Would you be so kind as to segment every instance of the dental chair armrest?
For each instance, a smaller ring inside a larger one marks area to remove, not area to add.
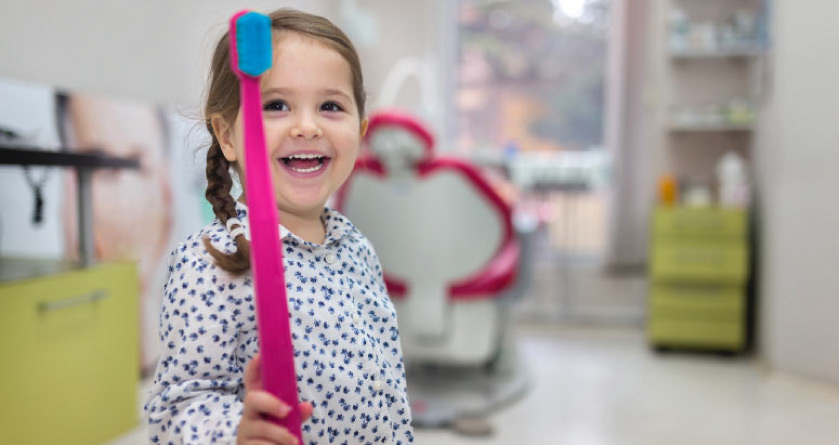
[[[464,280],[452,284],[449,288],[449,299],[465,300],[498,297],[514,283],[517,275],[520,258],[520,249],[518,243],[514,240],[509,240],[489,264],[475,275]],[[406,297],[407,291],[407,286],[404,282],[385,275],[384,280],[388,291],[391,298],[399,300]]]
[[[509,240],[500,250],[490,263],[477,274],[467,279],[452,284],[449,291],[450,298],[463,300],[481,298],[492,298],[500,296],[508,288],[513,284],[516,278],[520,256],[520,250],[518,244],[515,240]]]
[[[385,274],[384,278],[385,284],[389,294],[390,298],[399,300],[405,298],[407,291],[407,286],[404,282],[390,277]]]

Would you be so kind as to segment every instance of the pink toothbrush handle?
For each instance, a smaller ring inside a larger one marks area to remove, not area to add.
[[[278,211],[271,177],[263,127],[261,96],[258,78],[242,76],[240,85],[244,128],[246,197],[248,206],[251,237],[251,259],[256,299],[257,322],[261,353],[263,388],[276,396],[292,409],[284,419],[275,419],[278,424],[288,429],[302,445],[302,435],[296,374],[282,259]]]

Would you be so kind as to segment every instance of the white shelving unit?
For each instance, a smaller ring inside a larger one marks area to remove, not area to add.
[[[750,269],[749,209],[712,205],[719,202],[716,165],[727,152],[734,151],[751,164],[755,129],[759,118],[761,93],[760,76],[763,48],[760,26],[764,0],[657,0],[654,61],[656,78],[655,111],[659,153],[663,155],[661,169],[675,176],[682,186],[690,188],[679,195],[711,206],[657,206],[651,217],[650,237],[650,290],[647,322],[649,339],[653,346],[738,352],[746,350],[750,343],[749,313],[753,296],[749,289]]]
[[[687,184],[706,186],[714,190],[714,166],[722,154],[734,150],[747,159],[751,159],[753,133],[758,117],[761,91],[759,70],[765,47],[762,36],[761,19],[765,0],[658,0],[658,32],[655,56],[658,82],[656,100],[659,117],[659,137],[664,163],[662,167]]]

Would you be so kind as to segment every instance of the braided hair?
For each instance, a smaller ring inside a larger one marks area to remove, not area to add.
[[[230,162],[224,157],[219,142],[213,133],[213,140],[207,154],[207,164],[206,168],[207,186],[205,193],[205,197],[212,206],[214,213],[224,226],[228,220],[236,217],[235,201],[230,193],[233,183],[230,173]],[[242,274],[250,268],[250,243],[243,234],[239,234],[235,239],[237,250],[231,254],[225,254],[212,246],[208,237],[203,238],[204,246],[220,267],[234,274]]]

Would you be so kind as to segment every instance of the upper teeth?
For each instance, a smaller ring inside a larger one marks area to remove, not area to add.
[[[314,159],[323,157],[322,155],[314,154],[296,154],[294,155],[288,156],[288,159]]]

